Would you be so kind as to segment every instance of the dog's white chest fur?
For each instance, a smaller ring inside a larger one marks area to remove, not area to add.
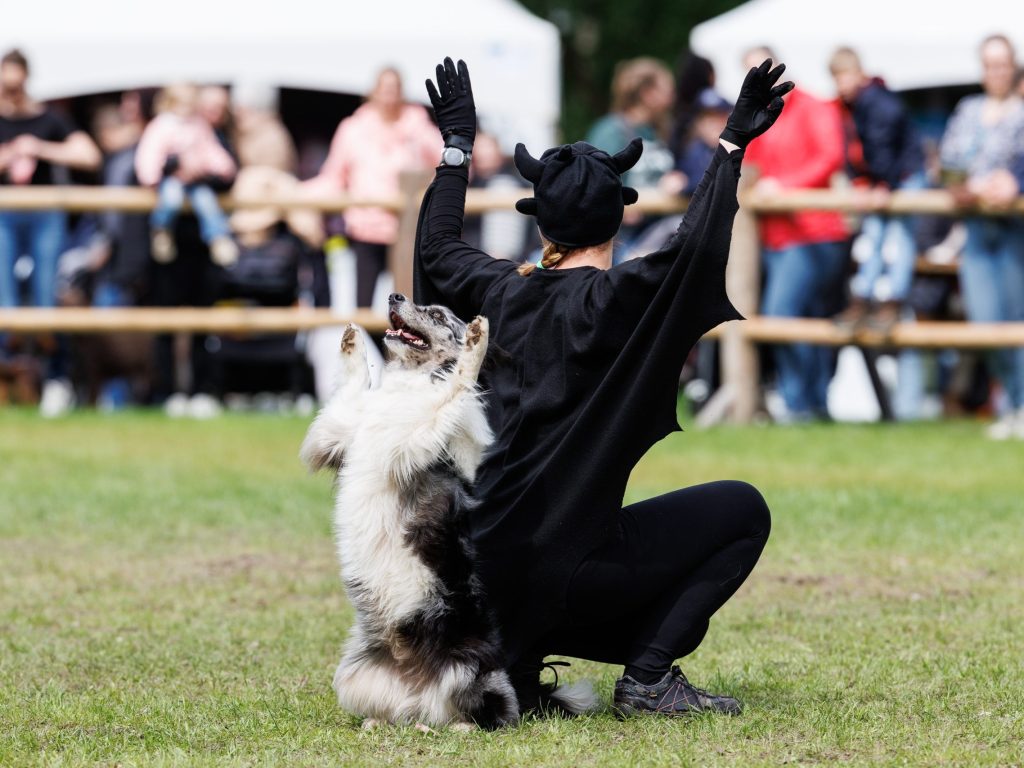
[[[437,586],[437,576],[425,566],[406,541],[407,526],[416,513],[408,489],[419,467],[449,458],[466,480],[472,480],[483,450],[491,438],[480,400],[473,392],[465,392],[455,400],[445,404],[445,387],[419,372],[394,371],[383,375],[380,388],[365,391],[358,401],[338,404],[345,408],[358,408],[359,414],[340,474],[334,517],[338,553],[346,583],[358,585],[357,604],[366,598],[374,601],[376,615],[392,625],[412,615]],[[438,424],[439,417],[452,423]]]
[[[439,583],[435,574],[423,563],[406,540],[406,532],[420,510],[415,509],[416,495],[409,491],[438,462],[446,462],[460,478],[472,483],[483,452],[493,439],[475,383],[478,360],[469,371],[460,366],[438,376],[428,369],[385,368],[379,387],[369,390],[364,365],[355,359],[341,387],[314,422],[303,447],[303,455],[312,466],[341,463],[334,516],[336,540],[342,574],[356,609],[373,615],[375,623],[392,626],[413,615]],[[363,353],[353,340],[353,348],[342,358],[358,358]]]

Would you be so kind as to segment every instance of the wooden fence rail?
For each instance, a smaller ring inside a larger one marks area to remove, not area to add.
[[[106,333],[164,333],[177,332],[231,334],[288,333],[322,327],[341,326],[351,322],[361,326],[373,334],[382,334],[389,325],[387,317],[368,310],[359,310],[346,316],[327,309],[297,308],[242,308],[234,307],[188,308],[125,307],[121,308],[34,308],[0,309],[0,330],[11,332],[49,332],[75,334]],[[707,338],[720,338],[735,332],[748,342],[770,344],[800,342],[831,346],[853,345],[876,348],[948,348],[979,349],[1024,346],[1024,323],[982,323],[918,322],[898,324],[888,336],[868,329],[852,333],[840,329],[827,320],[757,316],[744,321],[727,324],[711,332]]]
[[[836,346],[852,344],[862,348],[994,348],[1024,345],[1024,323],[902,323],[886,337],[866,331],[851,336],[826,320],[757,317],[760,263],[756,216],[805,210],[828,210],[846,213],[865,213],[862,195],[850,189],[784,191],[767,197],[751,193],[753,174],[745,174],[740,187],[741,208],[735,223],[727,286],[734,304],[751,319],[724,325],[711,335],[722,340],[723,380],[719,403],[711,411],[737,423],[751,420],[757,407],[759,374],[755,344],[800,342]],[[326,310],[218,308],[0,309],[0,331],[87,333],[98,332],[140,332],[283,333],[355,321],[373,333],[383,333],[387,319],[364,310],[346,318]],[[421,172],[404,176],[399,196],[368,200],[345,195],[315,196],[301,192],[278,196],[238,197],[228,194],[220,197],[224,209],[263,207],[313,209],[327,214],[355,206],[377,206],[394,211],[400,218],[400,239],[389,251],[389,264],[398,292],[411,293],[411,260],[418,207],[431,174]],[[128,187],[39,186],[17,187],[0,187],[0,210],[62,209],[73,212],[115,210],[140,213],[151,211],[157,199],[154,190]],[[1004,210],[958,207],[949,193],[942,190],[896,192],[878,212],[901,214],[1024,216],[1024,196]],[[466,212],[470,215],[511,209],[524,191],[471,189],[467,191]],[[649,214],[676,214],[685,210],[686,200],[650,189],[642,190],[636,209]]]
[[[151,211],[156,204],[156,193],[152,189],[136,187],[62,186],[0,187],[0,210],[35,210],[58,209],[74,212],[113,210],[138,213]],[[221,205],[227,210],[252,207],[305,208],[326,212],[339,212],[351,207],[381,207],[402,213],[408,202],[406,195],[378,198],[358,198],[343,194],[329,195],[295,192],[288,194],[241,197],[226,193],[220,196]],[[852,189],[808,189],[781,191],[770,196],[741,193],[741,202],[744,208],[756,214],[793,212],[803,210],[829,210],[850,213],[864,212],[862,196]],[[897,214],[927,214],[953,216],[972,215],[1024,215],[1024,197],[1019,198],[1009,209],[958,208],[950,194],[944,190],[895,191],[887,204],[876,211]],[[525,195],[523,190],[501,190],[469,189],[466,198],[466,213],[471,215],[500,210],[511,210],[516,200]],[[681,213],[686,207],[685,199],[653,189],[642,189],[635,210],[651,214]],[[430,175],[412,174],[429,182]]]

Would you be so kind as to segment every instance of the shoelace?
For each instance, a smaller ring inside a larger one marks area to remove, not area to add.
[[[571,663],[564,661],[553,661],[549,662],[542,662],[541,667],[541,672],[545,667],[551,670],[555,679],[554,684],[554,688],[558,688],[559,677],[556,667],[562,666],[563,667],[570,667]]]
[[[707,690],[698,687],[692,684],[678,666],[672,666],[671,670],[673,678],[679,678],[685,686],[699,694],[709,698],[714,698]]]

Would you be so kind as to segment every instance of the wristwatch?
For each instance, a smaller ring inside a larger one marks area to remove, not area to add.
[[[451,146],[446,146],[442,153],[441,163],[446,166],[461,167],[466,167],[470,165],[471,154],[457,147]]]

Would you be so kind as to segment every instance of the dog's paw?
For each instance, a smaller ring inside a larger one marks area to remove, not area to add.
[[[468,733],[476,731],[478,727],[475,723],[462,721],[453,723],[449,726],[451,730],[460,733]]]
[[[348,324],[345,329],[341,341],[340,350],[343,355],[352,355],[361,345],[361,334],[358,328],[352,324]]]
[[[376,718],[365,718],[361,725],[361,729],[367,731],[375,730],[380,728],[384,725],[383,721]]]
[[[458,375],[464,379],[476,380],[486,355],[489,330],[487,318],[478,316],[469,323],[458,364]]]
[[[468,325],[464,344],[467,349],[472,349],[481,344],[486,345],[489,333],[489,326],[487,318],[482,316],[476,316]]]

